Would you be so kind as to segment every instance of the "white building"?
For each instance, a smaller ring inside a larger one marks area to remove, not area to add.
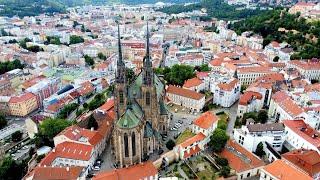
[[[204,151],[204,144],[206,137],[203,133],[202,134],[201,132],[196,135],[186,140],[182,143],[174,147],[174,152],[177,153],[180,160],[188,159],[189,158],[198,155],[203,149]]]
[[[240,95],[240,85],[238,80],[234,78],[233,78],[226,80],[226,79],[222,81],[214,83],[215,84],[210,84],[211,90],[211,91],[214,95],[213,99],[213,103],[219,105],[223,107],[229,107],[231,106],[239,99]]]
[[[203,143],[207,144],[210,140],[210,137],[213,132],[217,127],[218,123],[218,118],[216,115],[209,111],[208,111],[204,113],[199,117],[193,121],[192,128],[192,132],[196,134],[201,133],[203,133],[206,137],[205,142]]]
[[[198,92],[203,91],[205,88],[205,83],[201,80],[198,78],[197,77],[190,79],[186,80],[183,86],[184,89],[187,89],[192,90]]]
[[[235,129],[234,132],[234,138],[236,142],[240,144],[247,150],[251,152],[255,152],[257,147],[260,142],[267,142],[272,145],[273,148],[277,151],[281,151],[283,142],[284,142],[285,138],[284,127],[282,123],[272,123],[270,124],[249,124],[245,126],[242,126],[241,129]]]
[[[237,117],[242,118],[244,113],[252,112],[261,110],[263,106],[263,104],[262,95],[259,93],[258,92],[246,91],[245,93],[240,96],[239,105],[238,103]]]
[[[303,75],[306,79],[313,80],[320,80],[320,62],[318,61],[311,61],[313,60],[307,61],[297,60],[293,60],[288,63],[288,67],[297,69],[301,75]]]
[[[198,112],[204,107],[205,103],[205,95],[201,94],[194,91],[177,87],[170,85],[169,86],[166,91],[167,98],[174,104],[178,105],[183,106],[192,110],[198,111]]]
[[[254,66],[252,67],[250,67],[238,68],[238,78],[240,82],[241,85],[249,85],[253,83],[258,78],[267,74],[269,74],[274,73],[270,67]]]
[[[285,126],[286,140],[294,149],[300,149],[302,148],[310,150],[314,150],[320,153],[320,141],[319,132],[315,130],[310,126],[306,124],[303,120],[284,120],[283,122]]]

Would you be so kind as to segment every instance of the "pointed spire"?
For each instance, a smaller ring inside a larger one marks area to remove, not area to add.
[[[151,61],[150,58],[150,47],[149,38],[149,34],[148,19],[147,22],[147,28],[146,32],[147,30],[146,34],[147,32],[146,37],[146,54],[144,58],[144,67],[152,67]]]
[[[150,56],[149,40],[149,34],[148,21],[147,22],[147,33],[146,37],[147,35],[146,39],[147,37],[146,51],[146,55],[147,59],[145,59],[149,61],[151,59],[149,58]]]
[[[126,72],[125,65],[122,58],[121,39],[120,41],[121,37],[120,36],[120,30],[119,21],[118,23],[118,53],[117,70],[116,76],[115,78],[117,83],[126,83],[126,77],[125,79]]]
[[[123,64],[122,55],[121,40],[120,33],[120,29],[119,22],[117,23],[118,29],[118,65]]]
[[[233,77],[237,79],[238,79],[238,74],[236,69],[233,76]]]

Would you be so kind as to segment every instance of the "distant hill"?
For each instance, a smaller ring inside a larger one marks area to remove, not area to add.
[[[7,16],[11,17],[17,15],[21,17],[26,16],[32,16],[44,13],[65,12],[67,7],[87,5],[110,5],[116,3],[120,3],[132,5],[139,4],[147,4],[145,3],[153,4],[160,1],[160,0],[0,0],[0,16]],[[180,4],[178,3],[196,2],[200,0],[193,1],[195,0],[162,0],[160,2],[171,3],[175,3]]]
[[[8,16],[10,17],[16,15],[23,17],[24,16],[32,16],[37,15],[43,13],[64,12],[65,10],[65,5],[55,0],[0,0],[0,16]]]

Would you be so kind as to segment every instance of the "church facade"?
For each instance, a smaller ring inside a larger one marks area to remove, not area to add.
[[[119,167],[125,167],[142,162],[147,157],[158,150],[161,142],[161,134],[166,134],[169,124],[169,114],[164,102],[165,92],[165,86],[164,84],[153,71],[151,57],[150,57],[148,24],[147,27],[146,54],[143,61],[143,67],[140,73],[136,77],[130,85],[126,77],[126,68],[122,56],[119,24],[118,26],[118,41],[119,57],[117,63],[117,70],[115,80],[115,91],[114,89],[116,118],[113,131],[112,140],[116,161]]]

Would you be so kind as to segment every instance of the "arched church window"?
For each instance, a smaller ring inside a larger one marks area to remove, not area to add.
[[[132,132],[132,137],[131,135],[132,143],[132,152],[134,157],[136,154],[136,148],[135,143],[136,145],[135,140],[135,134],[136,133]]]
[[[129,157],[129,153],[128,144],[128,136],[125,132],[124,136],[124,140],[125,152],[125,157]]]

